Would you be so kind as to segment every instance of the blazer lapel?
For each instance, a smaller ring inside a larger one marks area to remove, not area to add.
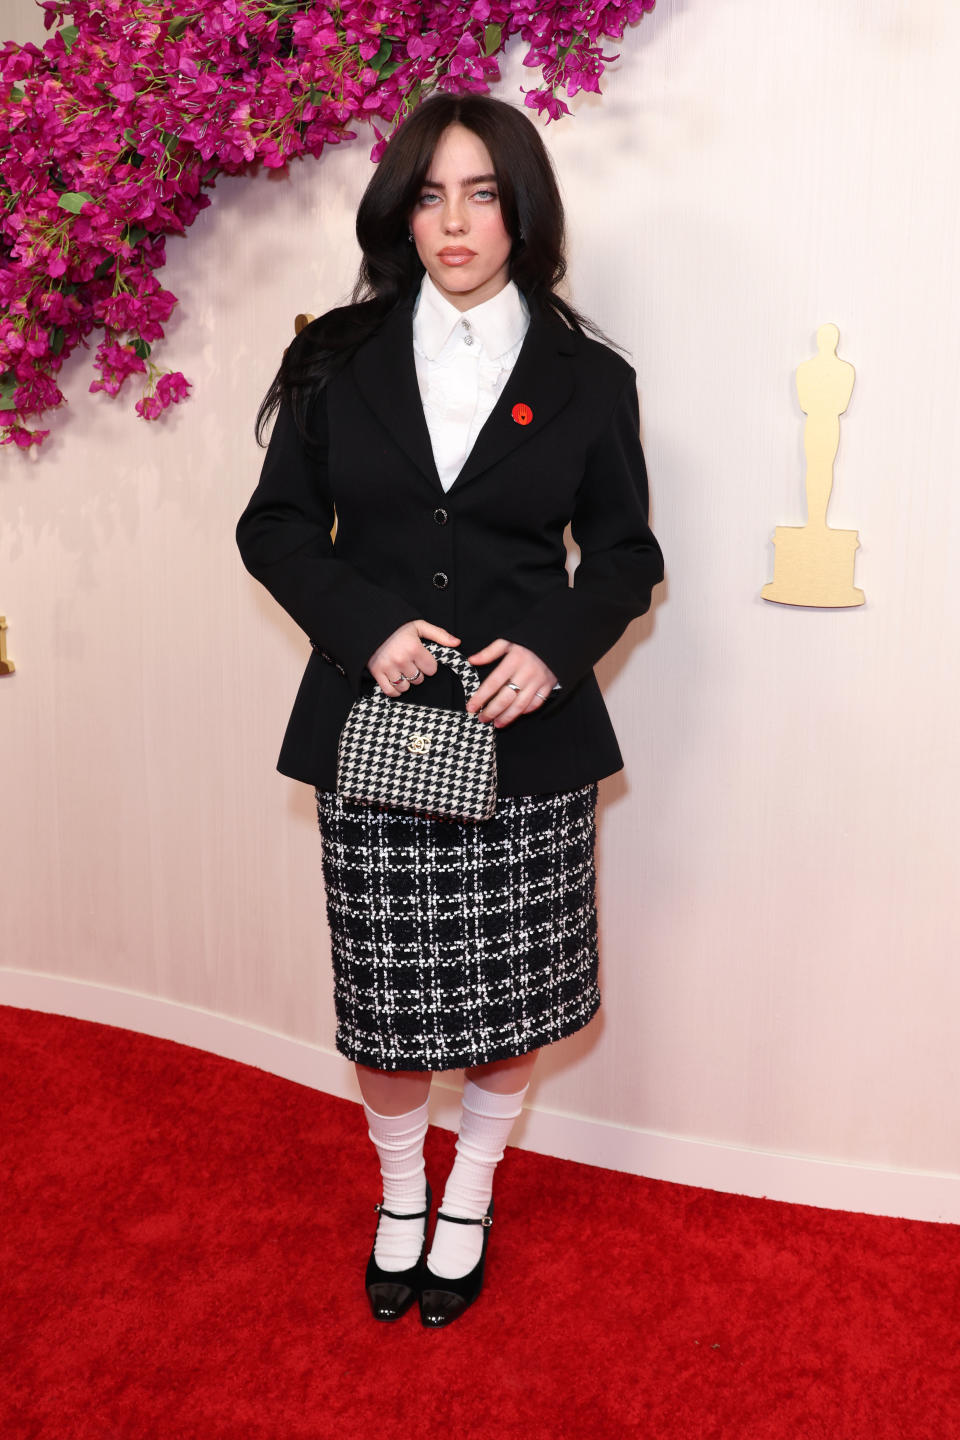
[[[574,353],[574,337],[563,321],[552,312],[534,302],[531,306],[530,324],[515,366],[451,489],[458,490],[504,458],[510,451],[536,437],[569,400],[574,388],[573,367],[567,357]],[[524,405],[531,418],[523,424],[513,417],[514,407]]]
[[[504,458],[513,449],[537,436],[570,398],[574,387],[573,368],[567,357],[574,353],[574,337],[562,320],[536,301],[531,303],[530,324],[513,371],[451,488],[458,490]],[[354,374],[364,399],[391,436],[440,494],[444,493],[437,472],[417,380],[412,337],[412,301],[406,301],[389,314],[377,333],[357,351],[353,361]],[[524,405],[531,416],[529,423],[519,423],[512,415],[516,405]]]
[[[358,350],[353,361],[353,371],[364,400],[381,421],[391,438],[396,441],[415,465],[442,493],[420,395],[415,366],[412,335],[412,301],[406,301],[391,312],[375,335]]]

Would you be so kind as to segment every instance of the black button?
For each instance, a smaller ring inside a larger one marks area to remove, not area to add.
[[[448,514],[447,510],[439,506],[433,513],[433,517],[436,523],[441,526],[446,524],[448,519]]]
[[[436,572],[433,576],[433,584],[435,588],[442,590],[448,587],[448,576],[443,572]]]

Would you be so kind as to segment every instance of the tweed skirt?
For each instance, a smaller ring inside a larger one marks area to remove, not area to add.
[[[316,791],[334,975],[338,1050],[351,1059],[381,1070],[445,1070],[518,1056],[565,1037],[586,1025],[599,1008],[594,849],[597,784],[572,791],[500,798],[491,820],[469,823],[417,815],[378,805],[345,800],[331,791]]]

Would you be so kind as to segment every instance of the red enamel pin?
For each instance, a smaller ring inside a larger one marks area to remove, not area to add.
[[[533,412],[528,404],[520,402],[513,406],[511,413],[513,421],[520,425],[528,425],[533,420]]]

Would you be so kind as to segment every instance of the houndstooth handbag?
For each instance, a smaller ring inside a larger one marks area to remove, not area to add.
[[[468,821],[486,820],[495,813],[497,787],[495,736],[493,724],[482,721],[478,715],[429,706],[400,704],[379,690],[354,702],[341,733],[338,751],[337,792],[347,799],[372,802],[440,817]],[[480,686],[480,678],[474,667],[455,650],[424,639],[423,646],[458,675],[468,701]]]

